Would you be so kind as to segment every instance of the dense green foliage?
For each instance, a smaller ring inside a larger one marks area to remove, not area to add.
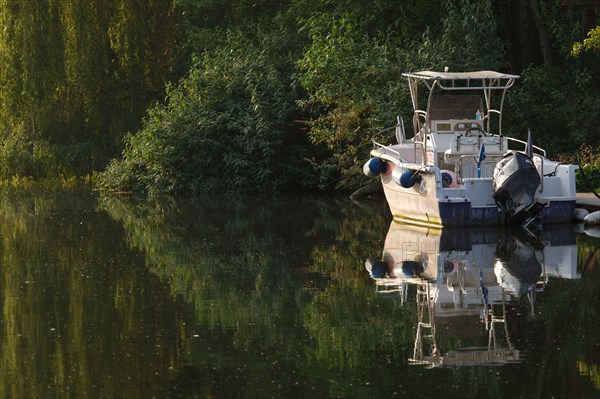
[[[515,128],[514,134],[525,138],[527,127],[543,142],[543,146],[553,154],[573,154],[583,143],[597,148],[600,144],[600,83],[597,78],[600,74],[600,51],[593,49],[592,42],[588,41],[584,51],[573,51],[573,47],[581,49],[582,45],[577,42],[580,33],[568,27],[569,15],[563,15],[555,12],[549,18],[554,23],[553,32],[555,47],[560,57],[555,57],[553,64],[530,68],[524,71],[520,89],[511,95],[513,120],[509,124]]]
[[[298,111],[294,102],[299,94],[285,68],[286,55],[284,47],[271,36],[266,36],[258,32],[255,43],[239,35],[229,35],[229,47],[221,47],[207,52],[193,64],[190,72],[178,86],[169,87],[167,104],[157,106],[148,113],[142,130],[137,134],[128,136],[123,160],[113,162],[100,177],[100,182],[114,188],[146,189],[150,191],[209,191],[221,189],[225,180],[236,191],[271,189],[280,191],[293,189],[292,182],[296,182],[299,187],[311,187],[313,178],[303,158],[304,148],[298,145],[302,136],[298,124],[293,121]]]
[[[569,159],[569,161],[576,161],[580,166],[581,171],[577,175],[577,187],[581,188],[584,191],[600,191],[600,150],[593,151],[595,150],[589,145],[582,145],[578,152],[574,160]]]
[[[76,175],[103,170],[110,158],[117,156],[97,179],[103,189],[165,192],[250,191],[281,191],[314,189],[353,188],[366,182],[360,172],[373,138],[391,142],[391,135],[376,133],[393,123],[398,115],[410,122],[410,97],[401,73],[408,70],[449,68],[453,70],[498,69],[524,75],[509,99],[507,133],[523,138],[528,128],[552,156],[571,155],[584,143],[596,149],[600,144],[599,38],[595,9],[554,0],[547,2],[533,0],[516,5],[508,1],[440,0],[425,3],[391,0],[360,1],[260,0],[154,0],[141,3],[124,0],[77,3],[66,0],[0,2],[0,139],[0,177]]]
[[[453,70],[486,68],[495,69],[502,66],[502,53],[500,40],[479,41],[479,34],[494,38],[495,25],[490,2],[476,2],[460,1],[455,4],[448,2],[442,13],[442,28],[438,33],[427,29],[419,39],[400,37],[391,27],[373,36],[360,24],[361,18],[359,14],[318,14],[304,21],[302,26],[309,31],[310,46],[306,48],[299,63],[300,81],[308,92],[308,97],[302,104],[318,111],[317,115],[310,120],[310,139],[315,144],[326,143],[332,155],[323,161],[323,168],[328,171],[330,180],[341,174],[342,179],[338,186],[353,187],[363,179],[360,169],[373,139],[389,140],[389,132],[387,136],[376,135],[382,128],[392,124],[398,114],[403,113],[404,119],[410,121],[412,112],[408,88],[400,73],[408,70],[429,69],[443,69],[446,65]]]
[[[171,77],[170,71],[175,50],[172,38],[176,28],[174,1],[152,0],[141,2],[118,0],[79,2],[68,0],[38,0],[34,1],[0,1],[0,137],[3,144],[0,151],[0,177],[7,178],[16,175],[40,177],[89,173],[105,166],[108,160],[121,148],[124,132],[139,128],[139,119],[145,112],[148,105],[164,92],[164,85]]]

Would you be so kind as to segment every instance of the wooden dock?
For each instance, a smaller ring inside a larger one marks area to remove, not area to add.
[[[600,199],[596,197],[593,193],[576,193],[576,207],[586,209],[590,211],[595,211],[600,210]]]

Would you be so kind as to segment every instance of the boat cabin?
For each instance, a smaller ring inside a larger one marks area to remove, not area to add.
[[[426,158],[429,165],[436,166],[442,170],[454,172],[460,179],[477,177],[492,178],[494,164],[505,154],[507,146],[507,138],[491,134],[486,127],[487,114],[480,96],[472,95],[456,94],[458,95],[436,95],[432,96],[427,115],[428,121],[425,125],[425,129],[428,133],[425,138]],[[477,167],[479,163],[479,172]]]
[[[506,91],[511,87],[518,76],[485,71],[467,73],[433,72],[426,71],[417,73],[408,73],[403,75],[408,77],[414,111],[413,122],[415,133],[412,141],[421,145],[426,165],[435,166],[442,170],[451,172],[457,176],[459,181],[469,178],[492,178],[495,163],[505,154],[508,147],[508,139],[501,135],[501,121],[503,104]],[[429,91],[425,110],[420,107],[418,85],[423,82]],[[501,91],[499,104],[492,103],[492,91]],[[498,129],[497,133],[492,133],[492,126]]]

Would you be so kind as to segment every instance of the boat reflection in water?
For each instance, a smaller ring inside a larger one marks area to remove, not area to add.
[[[507,321],[507,305],[513,300],[527,296],[533,313],[536,294],[543,290],[550,277],[577,279],[577,247],[574,233],[565,228],[545,229],[536,240],[513,230],[431,229],[392,222],[386,237],[382,260],[370,258],[364,264],[376,283],[377,291],[384,293],[399,293],[403,304],[407,301],[410,287],[416,287],[417,326],[413,356],[409,362],[431,367],[504,364],[521,361],[521,354],[511,343]]]

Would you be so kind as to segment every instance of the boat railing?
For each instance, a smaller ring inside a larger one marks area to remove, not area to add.
[[[488,132],[490,129],[490,123],[491,121],[490,114],[494,113],[498,115],[498,135],[502,136],[502,111],[494,109],[488,109],[487,114],[484,118],[484,119],[486,123]]]
[[[398,125],[395,125],[388,127],[381,130],[377,132],[377,135],[380,135],[387,132],[392,130],[397,129]]]
[[[395,134],[398,144],[402,144],[406,142],[406,137],[404,123],[403,119],[398,116],[397,117],[397,124],[383,129],[377,132],[377,136],[380,136],[390,131],[395,130]]]
[[[399,159],[400,157],[400,153],[397,151],[391,148],[391,145],[386,145],[379,143],[372,139],[372,140],[374,147],[374,148],[378,148],[384,151],[384,152],[388,151],[398,156]],[[388,130],[390,129],[386,129],[381,132]]]
[[[464,178],[461,173],[464,160],[470,161],[472,163],[479,163],[479,155],[475,154],[468,154],[466,155],[462,155],[456,160],[455,167],[456,174],[460,183],[464,184]],[[500,156],[491,156],[487,158],[480,161],[481,164],[493,164],[497,163]],[[484,180],[488,180],[493,177],[479,177],[478,179]]]
[[[427,123],[428,115],[427,111],[416,109],[414,110],[413,121],[413,125],[415,129],[414,133],[416,138],[419,133],[422,133],[424,129],[423,128]]]
[[[511,137],[506,136],[507,139],[511,142],[522,144],[524,149],[525,150],[527,146],[527,142],[522,140]],[[535,145],[532,145],[533,149],[538,151],[545,159],[546,156],[546,151],[543,149]]]
[[[426,121],[427,117],[427,111],[417,109],[413,112],[418,116],[422,116]]]
[[[479,156],[470,154],[468,155],[463,155],[458,158],[455,164],[455,170],[459,181],[462,185],[464,182],[464,178],[461,174],[463,162],[465,160],[469,160],[472,162],[478,162]],[[540,193],[542,193],[544,189],[544,156],[541,154],[533,154],[533,158],[539,158],[540,162],[539,161],[540,169],[538,172],[541,178],[540,181]],[[497,163],[500,156],[492,156],[481,161],[481,164],[493,164]],[[479,179],[488,179],[491,177],[483,177]]]
[[[407,162],[402,157],[399,151],[392,148],[391,149],[392,145],[386,145],[379,143],[372,139],[373,144],[375,149],[379,149],[384,152],[389,152],[397,156],[399,161],[405,163]],[[424,143],[418,141],[411,143],[404,143],[407,144],[413,144],[415,154],[414,156],[415,162],[417,158],[417,150],[423,151],[424,147]]]
[[[545,151],[543,156],[540,154],[535,154],[535,153],[531,156],[534,158],[539,158],[540,162],[540,169],[538,172],[540,176],[540,193],[542,193],[544,188],[544,165]]]

